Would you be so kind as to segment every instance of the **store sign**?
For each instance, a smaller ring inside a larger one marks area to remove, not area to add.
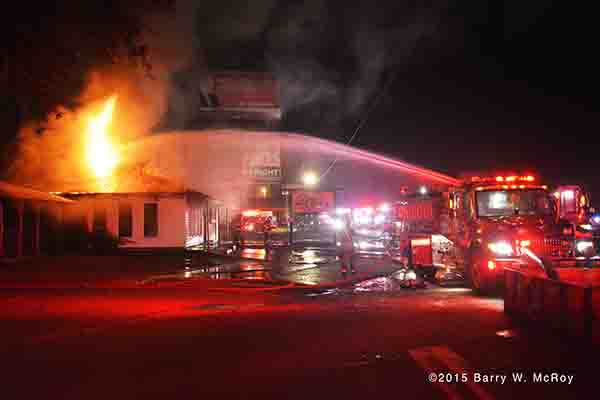
[[[281,167],[279,146],[261,147],[257,146],[254,151],[248,151],[244,154],[243,161],[243,171],[245,176],[261,181],[279,181],[281,178]]]
[[[259,73],[222,72],[213,75],[213,84],[215,93],[220,105],[223,107],[246,108],[251,107],[279,107],[278,91],[277,82],[271,74]]]
[[[281,169],[278,167],[262,167],[259,166],[255,167],[251,167],[248,171],[250,177],[256,178],[271,179],[275,179],[279,180],[281,177]]]
[[[292,192],[292,211],[295,213],[314,213],[330,211],[334,209],[334,202],[335,196],[334,192],[322,192],[302,191]]]

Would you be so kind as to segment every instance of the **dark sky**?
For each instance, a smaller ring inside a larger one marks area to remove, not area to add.
[[[249,17],[214,19],[215,25],[204,30],[210,32],[206,58],[217,66],[227,64],[227,54],[236,53],[235,63],[260,65],[263,52],[267,54],[266,66],[274,71],[283,83],[286,128],[343,141],[349,140],[355,127],[388,82],[387,90],[354,141],[354,145],[390,154],[422,165],[454,174],[467,170],[526,168],[541,173],[547,180],[586,184],[600,199],[600,180],[597,175],[596,138],[598,134],[597,75],[595,18],[592,11],[565,1],[461,1],[455,2],[431,1],[428,7],[416,2],[381,1],[331,1],[263,2],[269,13],[254,11],[256,23],[263,29],[248,29]],[[218,32],[234,32],[240,20],[247,33],[237,37],[238,42],[219,39]]]
[[[600,201],[600,182],[596,170],[599,125],[596,101],[598,71],[595,14],[583,6],[564,1],[474,1],[302,0],[206,0],[200,1],[194,42],[200,43],[202,63],[214,68],[268,69],[280,80],[285,129],[347,142],[360,120],[368,114],[368,119],[352,144],[391,155],[451,174],[472,170],[526,168],[540,173],[550,181],[586,184]]]

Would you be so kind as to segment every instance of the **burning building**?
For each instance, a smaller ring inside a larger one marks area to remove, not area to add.
[[[188,186],[183,180],[172,177],[161,176],[157,169],[140,160],[133,158],[111,133],[111,125],[113,114],[117,108],[117,96],[111,96],[98,112],[90,116],[87,125],[84,156],[85,171],[79,171],[71,182],[56,183],[52,194],[69,200],[70,204],[62,216],[67,229],[80,231],[80,237],[87,237],[90,243],[72,247],[91,246],[107,246],[130,250],[153,249],[182,249],[202,245],[212,244],[227,237],[229,216],[227,207],[221,202]]]
[[[63,229],[63,216],[66,209],[73,203],[69,199],[0,181],[0,257],[11,258],[23,256],[32,256],[42,254],[52,254],[62,247],[61,235],[57,234]]]

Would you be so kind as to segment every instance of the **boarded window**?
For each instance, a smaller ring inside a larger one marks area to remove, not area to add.
[[[107,215],[105,207],[94,207],[93,224],[93,232],[107,232]]]
[[[124,203],[119,203],[119,237],[132,237],[132,208],[130,204]]]
[[[144,206],[144,237],[153,237],[158,235],[158,203],[145,203]]]

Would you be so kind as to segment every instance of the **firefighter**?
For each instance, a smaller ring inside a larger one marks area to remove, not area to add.
[[[340,243],[341,251],[341,272],[344,274],[348,272],[348,269],[350,269],[351,273],[355,273],[354,252],[354,244],[353,237],[351,229],[351,223],[350,218],[346,218],[346,220],[343,228],[341,231]]]
[[[273,223],[271,215],[265,219],[263,226],[264,243],[265,253],[265,257],[268,257],[269,249],[270,251],[269,241],[270,231],[272,228]]]
[[[403,239],[401,242],[401,255],[402,261],[407,269],[411,269],[413,268],[412,249],[411,243],[409,239]]]

